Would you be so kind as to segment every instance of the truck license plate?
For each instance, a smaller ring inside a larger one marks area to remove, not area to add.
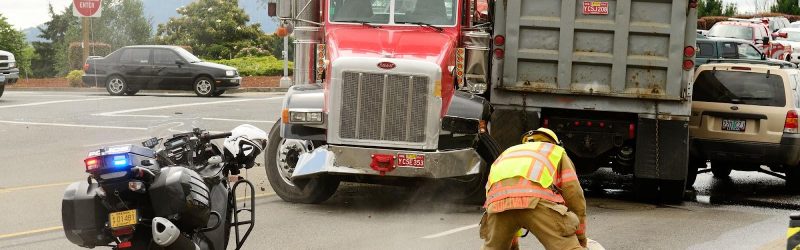
[[[397,164],[399,167],[403,167],[424,168],[425,156],[421,154],[398,154],[397,160]]]
[[[109,216],[109,223],[111,228],[119,228],[134,225],[138,222],[137,210],[133,209],[132,210],[110,213]]]
[[[722,130],[729,131],[744,132],[746,128],[746,121],[744,120],[730,119],[722,119],[722,125],[721,123]]]

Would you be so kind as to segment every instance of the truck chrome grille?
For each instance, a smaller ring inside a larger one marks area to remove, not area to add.
[[[0,63],[0,67],[3,68],[4,68],[8,67],[8,63]]]
[[[429,90],[429,77],[422,76],[350,72],[344,72],[342,79],[342,97],[340,137],[344,139],[387,141],[424,142]]]
[[[0,60],[8,60],[8,56],[4,55],[0,55]]]

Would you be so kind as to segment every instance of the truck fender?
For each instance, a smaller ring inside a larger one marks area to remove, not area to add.
[[[477,139],[477,136],[480,132],[480,122],[489,120],[491,111],[491,106],[483,97],[456,90],[446,113],[442,119],[441,130],[439,137],[439,149],[455,149],[472,147]]]
[[[286,94],[282,105],[283,109],[294,110],[315,110],[323,111],[325,97],[324,96],[324,90],[321,85],[311,84],[291,86]],[[326,141],[326,133],[327,115],[323,113],[323,125],[317,125],[295,124],[281,123],[281,137],[288,139],[314,140],[319,141]]]

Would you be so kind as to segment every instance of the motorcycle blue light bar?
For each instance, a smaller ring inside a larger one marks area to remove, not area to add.
[[[110,155],[106,157],[107,161],[105,162],[112,163],[110,167],[117,168],[123,168],[132,166],[130,156],[127,154],[119,154],[117,155]]]

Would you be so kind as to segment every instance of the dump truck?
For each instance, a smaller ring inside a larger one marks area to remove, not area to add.
[[[493,57],[491,62],[490,101],[494,109],[491,117],[490,132],[503,148],[517,143],[519,134],[532,128],[546,127],[555,131],[562,140],[580,175],[591,173],[600,168],[609,168],[618,174],[633,175],[634,192],[644,199],[660,198],[665,201],[680,201],[687,185],[688,134],[694,66],[696,30],[696,0],[654,1],[624,0],[616,1],[498,0],[493,2]]]
[[[321,203],[333,194],[341,181],[406,184],[421,180],[443,180],[461,188],[452,195],[482,199],[489,167],[501,150],[520,142],[520,135],[529,130],[547,126],[557,132],[583,175],[606,166],[621,174],[633,174],[639,194],[678,200],[682,197],[687,176],[688,135],[697,5],[695,0],[670,1],[452,0],[278,0],[268,3],[270,15],[279,19],[281,32],[291,34],[295,40],[293,85],[286,94],[279,122],[273,126],[265,155],[268,180],[279,197],[290,202]]]

